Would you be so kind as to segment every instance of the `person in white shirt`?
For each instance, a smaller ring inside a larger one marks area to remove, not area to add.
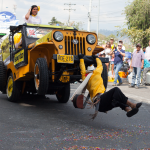
[[[111,59],[111,55],[110,55],[112,48],[111,50],[111,46],[110,42],[108,42],[107,41],[106,46],[104,53],[107,55],[104,57],[109,58],[109,63],[105,63],[107,67],[107,71],[109,71],[109,68]]]
[[[41,19],[38,14],[38,12],[40,9],[40,7],[36,5],[35,5],[31,6],[31,7],[28,12],[25,16],[24,20],[26,23],[37,24],[41,24]]]
[[[146,58],[149,62],[150,60],[150,42],[149,40],[149,45],[146,49],[145,54],[145,60]]]

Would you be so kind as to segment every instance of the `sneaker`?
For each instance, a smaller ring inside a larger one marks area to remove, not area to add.
[[[130,83],[129,88],[134,88],[134,85],[131,85]]]
[[[120,83],[116,86],[119,86],[123,84],[124,83]]]
[[[135,89],[139,89],[139,85],[138,87],[136,84]]]
[[[143,87],[147,86],[145,85],[147,84],[142,84]]]
[[[112,86],[117,86],[117,84],[112,84]]]

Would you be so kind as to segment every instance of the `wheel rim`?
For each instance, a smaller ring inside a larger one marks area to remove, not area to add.
[[[7,89],[7,96],[8,98],[12,96],[13,88],[13,80],[11,76],[8,78]]]
[[[40,82],[39,77],[39,68],[37,62],[35,65],[34,76],[35,86],[36,90],[38,90]]]

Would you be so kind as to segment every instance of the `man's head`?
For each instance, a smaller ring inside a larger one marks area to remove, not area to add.
[[[114,38],[110,38],[110,44],[112,45],[114,42]]]
[[[123,46],[123,41],[121,40],[118,42],[121,43]]]
[[[136,46],[137,51],[140,51],[141,47],[141,44],[138,43]]]
[[[143,52],[147,51],[146,50],[146,47],[143,47]]]
[[[121,50],[122,48],[122,44],[120,43],[118,43],[118,49]]]

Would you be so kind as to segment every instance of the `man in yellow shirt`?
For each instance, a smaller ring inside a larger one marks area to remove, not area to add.
[[[84,62],[84,58],[83,60],[84,55],[82,54],[79,55],[80,62],[80,66],[82,78],[84,81],[87,75],[87,74],[91,72],[93,73],[88,82],[86,87],[89,92],[90,97],[92,102],[87,101],[87,103],[96,108],[95,110],[95,114],[93,116],[92,114],[92,119],[93,119],[97,116],[98,112],[106,112],[116,107],[120,107],[123,110],[127,112],[127,117],[131,117],[136,114],[139,110],[139,109],[142,104],[143,103],[139,103],[135,104],[129,101],[128,99],[122,92],[118,87],[116,87],[112,89],[107,92],[105,92],[105,88],[103,84],[103,80],[101,76],[103,70],[103,66],[102,63],[99,58],[96,57],[98,56],[93,56],[94,60],[95,58],[97,63],[97,67],[94,71],[94,67],[91,67],[91,71],[89,72],[89,69],[87,72]],[[74,97],[73,102],[76,102],[76,98],[78,97]]]

